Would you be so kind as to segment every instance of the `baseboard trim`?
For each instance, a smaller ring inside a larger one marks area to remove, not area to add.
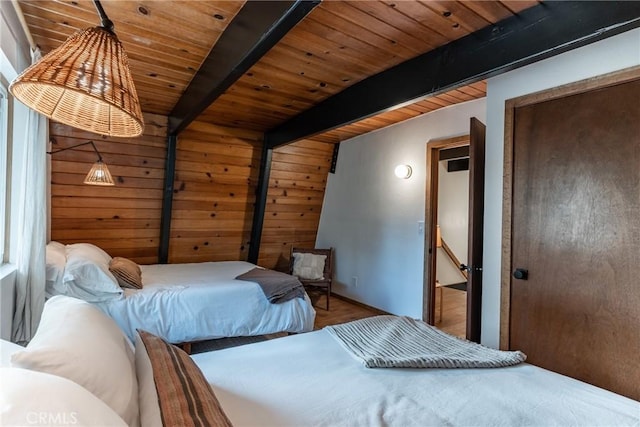
[[[373,307],[358,301],[352,299],[332,292],[331,296],[342,300],[354,305],[364,308],[377,313],[381,315],[389,315],[392,314],[382,310],[381,310],[375,307]]]

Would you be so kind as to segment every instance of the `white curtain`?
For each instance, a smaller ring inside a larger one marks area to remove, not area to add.
[[[15,315],[13,320],[12,341],[26,344],[33,336],[39,323],[45,299],[45,256],[47,213],[47,170],[46,157],[48,122],[46,118],[33,110],[29,110],[22,138],[14,138],[13,144],[23,144],[24,154],[22,164],[18,165],[25,191],[18,199],[19,222],[18,229],[14,231],[19,234],[16,261],[17,265]],[[32,63],[40,59],[40,53],[38,49],[32,55]]]

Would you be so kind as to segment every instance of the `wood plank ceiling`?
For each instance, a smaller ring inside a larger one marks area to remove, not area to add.
[[[264,132],[361,80],[538,4],[536,0],[496,1],[325,1],[316,8],[206,110],[197,120],[214,124]],[[243,5],[245,1],[154,1],[102,0],[103,5],[129,56],[133,76],[144,112],[168,115],[219,37]],[[99,21],[92,2],[85,0],[19,0],[33,38],[45,53],[57,46],[76,30],[97,25]],[[336,142],[446,106],[485,96],[485,82],[478,82],[315,136],[316,141]]]
[[[114,29],[128,55],[133,78],[143,111],[163,115],[169,114],[216,41],[244,4],[244,0],[206,1],[133,1],[103,0],[102,4],[108,16],[114,23]],[[101,24],[92,1],[85,0],[61,1],[39,0],[20,0],[20,5],[34,40],[44,54],[57,47],[76,31]]]

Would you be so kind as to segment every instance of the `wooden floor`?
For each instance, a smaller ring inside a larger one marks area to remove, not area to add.
[[[450,334],[464,338],[466,335],[466,292],[464,291],[443,287],[442,290],[442,298],[444,302],[442,316],[442,320],[438,319],[440,299],[440,292],[436,291],[436,326],[440,329]]]
[[[338,324],[360,319],[381,314],[384,314],[384,312],[354,303],[334,295],[330,298],[330,311],[325,311],[325,297],[321,297],[318,301],[314,301],[314,305],[316,312],[316,316],[314,329],[318,330],[328,325]],[[442,292],[444,303],[442,320],[438,322],[437,315],[440,303],[439,296],[440,292],[437,292],[436,307],[436,326],[444,331],[457,336],[464,337],[466,332],[466,292],[444,287]]]
[[[321,329],[328,325],[338,324],[386,313],[381,311],[355,304],[337,296],[332,296],[330,302],[330,310],[326,312],[324,297],[314,304],[316,312],[316,316],[314,328],[316,330]]]

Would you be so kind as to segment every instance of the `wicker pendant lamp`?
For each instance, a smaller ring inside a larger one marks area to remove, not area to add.
[[[104,135],[120,137],[133,137],[141,134],[144,126],[140,105],[135,87],[130,73],[127,55],[113,30],[113,24],[106,15],[99,1],[93,0],[102,21],[102,26],[85,29],[73,35],[60,46],[46,55],[38,62],[29,67],[12,82],[10,90],[15,97],[29,107],[54,120],[80,129]]]

